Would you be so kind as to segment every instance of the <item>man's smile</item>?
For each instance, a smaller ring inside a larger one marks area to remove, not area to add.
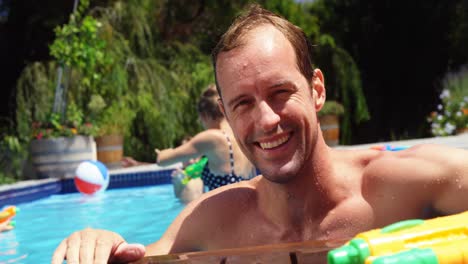
[[[258,145],[264,150],[269,150],[277,147],[280,146],[289,140],[291,136],[291,133],[287,133],[279,136],[275,136],[269,139],[260,141],[259,140]]]

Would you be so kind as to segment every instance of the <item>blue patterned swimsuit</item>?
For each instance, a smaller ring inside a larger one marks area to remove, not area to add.
[[[210,170],[208,165],[209,161],[208,159],[208,161],[204,168],[202,172],[202,178],[204,185],[208,187],[209,191],[225,185],[241,181],[246,179],[236,175],[234,172],[234,161],[233,156],[232,145],[230,140],[227,134],[223,131],[223,132],[226,137],[228,143],[229,149],[231,172],[230,174],[222,175],[214,175]]]

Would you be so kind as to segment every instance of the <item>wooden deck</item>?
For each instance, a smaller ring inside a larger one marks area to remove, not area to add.
[[[193,264],[243,264],[247,263],[264,264],[295,264],[318,263],[326,263],[326,258],[328,251],[344,244],[346,240],[341,241],[313,241],[297,243],[291,243],[268,245],[231,249],[227,249],[210,251],[194,252],[175,254],[147,257],[140,261],[132,263],[135,264],[184,264],[188,263]]]

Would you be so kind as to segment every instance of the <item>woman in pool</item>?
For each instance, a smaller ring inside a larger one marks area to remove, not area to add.
[[[206,130],[199,133],[185,143],[176,148],[167,149],[161,150],[155,149],[156,155],[156,161],[158,165],[166,166],[178,162],[185,162],[189,160],[203,156],[207,157],[208,161],[205,166],[202,172],[202,181],[209,191],[221,186],[249,179],[255,176],[255,170],[253,166],[241,151],[233,135],[231,128],[219,108],[217,101],[219,97],[215,85],[210,85],[202,94],[197,106],[197,108],[201,122]],[[191,180],[185,187],[191,190],[180,190],[180,193],[192,191],[201,194],[200,188],[202,188],[200,180],[198,185],[195,180]],[[174,176],[173,181],[175,185],[180,185],[181,178]],[[196,195],[191,195],[189,200],[194,199]]]
[[[171,175],[174,192],[175,196],[185,203],[187,203],[199,197],[204,191],[204,186],[201,178],[197,177],[188,177],[186,172],[184,170],[189,166],[193,164],[197,163],[201,161],[201,157],[196,158],[192,159],[182,162],[182,168],[178,168],[173,171]],[[131,157],[124,157],[121,162],[122,167],[129,167],[153,164],[146,162],[141,162],[136,160]],[[187,136],[182,140],[181,144],[187,143],[192,137]]]

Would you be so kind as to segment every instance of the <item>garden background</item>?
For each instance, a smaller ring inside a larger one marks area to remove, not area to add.
[[[242,8],[251,1],[203,0],[129,0],[125,1],[95,0],[68,1],[58,0],[0,0],[0,75],[2,94],[0,105],[0,183],[24,179],[23,165],[28,159],[29,143],[33,138],[63,136],[69,134],[86,134],[121,133],[125,135],[124,154],[145,161],[153,161],[153,147],[164,148],[178,145],[184,136],[194,134],[201,129],[195,109],[196,101],[202,89],[214,79],[209,54],[219,37]],[[439,119],[435,112],[450,103],[450,96],[459,99],[454,116],[468,99],[468,48],[468,1],[460,0],[373,1],[367,0],[318,0],[314,1],[264,0],[258,2],[268,9],[281,14],[304,30],[315,48],[314,65],[324,71],[327,89],[327,99],[339,101],[344,107],[344,114],[341,118],[341,133],[340,144],[354,144],[427,137],[437,134],[428,119],[448,122],[443,114]],[[467,113],[462,111],[461,126],[467,126]],[[64,93],[56,101],[58,85]],[[442,91],[450,89],[449,97]],[[40,126],[47,123],[49,131]]]

